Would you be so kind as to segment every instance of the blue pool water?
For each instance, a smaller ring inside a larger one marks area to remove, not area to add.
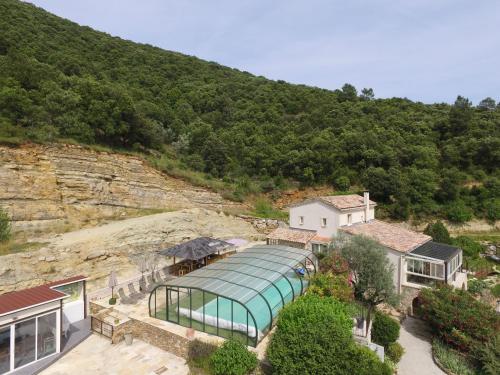
[[[217,298],[205,304],[205,315],[216,317],[218,312],[219,319],[224,319],[236,323],[247,324],[247,311],[244,307],[237,303],[233,303],[233,310],[231,313],[231,301],[219,296],[217,305]],[[266,329],[271,323],[269,308],[261,296],[258,295],[245,304],[254,317],[259,331]],[[292,301],[293,291],[297,297],[301,290],[301,282],[299,278],[295,277],[289,277],[290,284],[284,277],[274,283],[280,291],[286,303]],[[265,290],[262,294],[268,302],[272,310],[273,319],[276,316],[282,307],[282,299],[277,289],[272,286]],[[254,327],[254,323],[250,315],[248,318],[248,327]],[[196,311],[203,313],[203,306]],[[306,284],[306,280],[303,280],[305,289]],[[290,282],[293,287],[294,291],[291,290]]]

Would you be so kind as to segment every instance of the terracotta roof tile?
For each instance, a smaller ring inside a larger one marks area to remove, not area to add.
[[[385,246],[400,252],[406,253],[431,240],[431,237],[421,233],[416,232],[394,225],[377,220],[373,220],[366,223],[360,223],[349,226],[340,227],[339,230],[355,235],[364,235],[373,239]]]
[[[7,293],[0,295],[0,315],[2,315],[27,308],[37,305],[50,302],[59,299],[64,298],[66,294],[53,289],[55,287],[86,279],[86,276],[77,276],[66,279],[60,280],[35,287],[18,291]]]
[[[325,243],[327,243],[331,242],[331,238],[318,235],[316,235],[310,240],[313,241]]]
[[[305,244],[311,240],[316,234],[316,231],[304,230],[299,229],[283,228],[278,228],[270,233],[266,238],[271,239],[281,240],[299,243]]]
[[[360,208],[364,207],[364,199],[362,196],[355,194],[349,195],[325,196],[318,197],[318,199],[339,209]],[[376,203],[370,200],[369,202],[371,206],[376,205]]]

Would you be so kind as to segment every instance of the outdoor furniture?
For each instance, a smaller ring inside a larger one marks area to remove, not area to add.
[[[154,281],[152,276],[150,275],[148,275],[146,279],[148,283],[148,285],[147,287],[149,291],[151,291],[159,284]]]
[[[140,281],[139,279],[139,285],[140,291],[143,295],[152,291],[147,289],[149,288],[146,286],[146,281],[144,277],[141,277]]]
[[[120,299],[120,303],[125,304],[135,304],[136,302],[136,300],[131,298],[126,295],[122,287],[118,289],[118,294]]]
[[[174,265],[176,265],[176,258],[182,258],[187,264],[178,268],[176,273],[179,275],[183,275],[196,269],[207,265],[207,258],[211,255],[220,255],[220,253],[232,248],[234,249],[234,245],[224,241],[207,237],[201,237],[183,243],[161,251],[158,253],[161,255],[169,256],[173,257]]]
[[[136,291],[134,286],[133,283],[129,283],[128,286],[128,288],[130,293],[130,297],[137,300],[138,299],[142,298],[144,295],[141,293]]]

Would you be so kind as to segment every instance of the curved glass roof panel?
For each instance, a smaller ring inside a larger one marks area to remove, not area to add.
[[[269,288],[276,289],[274,283],[288,275],[289,280],[290,271],[305,266],[306,259],[314,257],[311,251],[291,248],[279,245],[262,245],[250,248],[183,276],[169,281],[166,285],[169,286],[201,289],[225,297],[230,298],[244,304]],[[290,284],[280,283],[286,289],[281,292],[286,295],[290,292]],[[273,300],[272,306],[276,305]]]

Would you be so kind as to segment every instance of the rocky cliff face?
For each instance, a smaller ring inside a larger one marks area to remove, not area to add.
[[[0,256],[0,293],[38,285],[44,282],[76,275],[83,274],[90,278],[89,289],[105,286],[111,270],[115,270],[120,280],[137,275],[139,271],[132,261],[132,257],[138,253],[159,250],[180,242],[202,236],[209,236],[217,238],[244,238],[251,241],[263,239],[263,235],[258,233],[251,224],[242,219],[211,210],[196,208],[157,214],[117,221],[97,227],[70,232],[53,237],[48,244],[39,250]],[[163,264],[170,261],[164,258]]]
[[[11,215],[14,230],[31,231],[43,230],[94,221],[101,218],[114,218],[130,214],[139,209],[176,209],[196,207],[204,207],[214,209],[225,209],[238,205],[223,199],[220,195],[201,188],[194,187],[180,180],[169,177],[148,166],[142,159],[125,155],[94,151],[79,146],[67,145],[47,146],[28,145],[17,148],[0,146],[0,205],[6,208]]]

